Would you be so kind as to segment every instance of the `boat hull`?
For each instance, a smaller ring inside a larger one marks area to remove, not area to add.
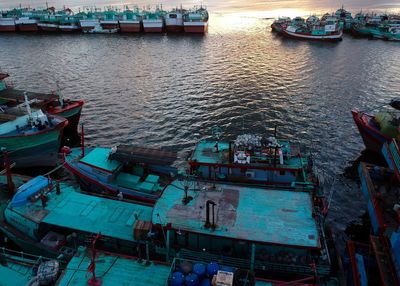
[[[378,130],[370,125],[368,122],[373,117],[357,111],[352,110],[353,119],[357,127],[365,145],[366,149],[373,151],[376,153],[380,154],[384,143],[389,141],[392,139],[383,134]]]
[[[153,21],[147,20],[143,20],[143,29],[145,33],[162,33],[164,28],[164,24],[161,20]]]
[[[34,24],[21,24],[17,25],[18,31],[23,32],[37,32],[38,30],[38,28],[37,23],[32,23]]]
[[[100,21],[100,23],[101,27],[105,30],[108,30],[119,29],[119,26],[118,21]]]
[[[183,32],[184,28],[183,25],[166,25],[166,31],[170,33],[178,33]]]
[[[342,39],[343,33],[341,30],[341,32],[337,34],[325,35],[320,35],[320,36],[308,34],[297,33],[288,31],[286,29],[282,29],[282,30],[281,34],[289,38],[296,39],[304,40],[321,41],[327,41],[334,42],[341,41]]]
[[[184,32],[187,33],[192,33],[203,34],[207,32],[208,30],[208,23],[206,22],[184,22]]]
[[[65,107],[63,108],[56,108],[48,109],[47,107],[46,111],[53,115],[55,115],[63,117],[67,119],[69,124],[65,127],[64,132],[76,132],[79,122],[81,114],[81,113],[84,103],[83,99],[78,101],[74,101],[67,103]]]
[[[120,26],[120,32],[123,33],[136,33],[140,32],[141,28],[140,22],[138,21],[121,21],[119,22]]]
[[[79,26],[75,25],[60,25],[59,28],[61,32],[66,33],[77,33],[81,31],[81,28]]]
[[[40,167],[52,167],[58,164],[58,152],[60,147],[63,131],[68,122],[65,118],[59,118],[59,123],[50,130],[40,131],[33,134],[14,136],[0,136],[0,146],[6,148],[7,151],[10,152],[9,157],[10,161],[16,163],[16,168]],[[2,157],[0,160],[0,164],[4,163]]]
[[[58,25],[56,24],[49,24],[39,23],[38,25],[39,31],[45,32],[49,32],[51,33],[60,31],[58,29]]]
[[[15,32],[16,30],[16,26],[14,25],[0,25],[0,32]]]

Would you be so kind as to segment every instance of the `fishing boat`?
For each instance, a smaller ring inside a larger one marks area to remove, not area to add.
[[[208,30],[208,24],[209,16],[208,11],[202,6],[198,8],[196,7],[192,9],[187,11],[184,15],[183,19],[184,31],[187,33],[198,33],[203,34],[207,32]]]
[[[38,30],[38,21],[37,19],[33,19],[29,17],[22,17],[15,20],[15,21],[17,29],[20,32],[37,32]]]
[[[68,8],[63,10],[60,19],[59,28],[61,32],[66,33],[72,33],[81,32],[81,28],[79,22],[80,18],[79,15],[74,15],[73,11]]]
[[[42,15],[41,15],[40,19],[38,23],[38,27],[39,31],[44,32],[58,32],[59,30],[59,18],[61,18],[57,15],[54,7],[51,7],[47,9],[47,13]]]
[[[67,261],[74,255],[80,245],[85,245],[101,232],[100,249],[128,255],[137,255],[139,245],[147,243],[147,235],[151,229],[149,224],[144,223],[151,220],[152,207],[85,194],[81,192],[78,187],[65,182],[57,182],[42,176],[38,176],[19,187],[11,200],[6,205],[0,227],[0,231],[24,251],[34,254]]]
[[[190,167],[190,173],[199,178],[216,181],[236,182],[264,186],[272,185],[307,189],[315,192],[315,195],[320,196],[319,177],[311,156],[307,156],[301,152],[300,146],[284,140],[277,140],[276,137],[266,137],[253,134],[246,134],[238,135],[234,141],[221,141],[217,133],[214,140],[202,140],[198,142],[188,160]]]
[[[57,116],[44,114],[41,110],[31,111],[27,96],[25,96],[25,104],[26,112],[22,112],[19,108],[15,110],[8,110],[1,115],[2,119],[6,121],[0,124],[0,146],[9,152],[9,157],[12,162],[16,163],[18,168],[42,166],[55,166],[58,161],[58,152],[60,148],[62,133],[65,127],[68,123],[67,119]],[[3,156],[0,161],[3,162]]]
[[[271,24],[271,27],[272,31],[279,33],[282,32],[283,28],[285,28],[291,21],[290,17],[280,17]]]
[[[126,5],[126,9],[125,9],[122,14],[122,18],[119,20],[119,24],[121,33],[137,33],[141,31],[141,17],[139,11],[139,10],[136,6],[134,10],[129,10],[129,9]]]
[[[108,7],[106,11],[104,11],[102,16],[103,16],[100,20],[100,24],[103,30],[107,31],[114,31],[114,30],[118,31],[119,29],[119,23],[118,19],[119,19],[117,12],[111,7]]]
[[[379,154],[381,154],[382,147],[385,142],[389,142],[393,138],[397,137],[398,133],[397,129],[399,125],[398,118],[395,113],[387,112],[380,112],[373,116],[364,112],[356,110],[352,110],[353,119],[357,127],[362,138],[366,148]]]
[[[179,9],[177,8],[165,14],[165,23],[167,32],[173,32],[171,33],[179,32],[183,32],[184,25],[183,22],[183,14],[184,12],[182,8]]]
[[[176,169],[169,166],[177,159],[175,153],[153,149],[124,145],[120,145],[114,148],[89,147],[75,148],[66,151],[64,162],[64,166],[75,175],[84,190],[97,193],[108,194],[115,198],[119,194],[124,197],[152,204],[159,198],[171,173],[177,173]]]
[[[4,16],[0,15],[1,16],[0,19],[0,32],[15,32],[16,30],[15,18],[11,17]]]
[[[367,164],[362,162],[359,167],[359,174],[361,181],[361,191],[367,203],[367,208],[371,223],[371,234],[368,239],[366,244],[352,241],[347,241],[347,258],[345,261],[348,265],[348,280],[348,285],[382,285],[386,286],[393,285],[400,285],[400,276],[398,272],[400,265],[400,239],[399,222],[400,206],[398,205],[399,199],[399,181],[392,179],[394,175],[392,171],[385,168]]]
[[[104,20],[104,15],[96,8],[91,10],[84,16],[84,18],[80,20],[80,24],[81,28],[84,33],[102,34],[106,34],[117,33],[119,29],[118,28],[118,27],[110,29],[104,29],[100,22],[102,20]],[[108,22],[104,22],[105,26],[107,26],[106,23]]]
[[[51,115],[55,115],[63,117],[68,120],[68,124],[64,130],[64,132],[71,133],[76,133],[79,122],[82,109],[84,104],[84,100],[76,100],[64,99],[59,88],[57,92],[49,94],[33,92],[27,92],[23,90],[19,90],[6,83],[5,80],[10,76],[6,73],[0,73],[0,102],[3,106],[3,111],[7,111],[8,108],[16,109],[17,108],[25,108],[23,104],[20,103],[25,101],[25,94],[30,100],[30,105],[34,108],[41,109],[45,112]]]
[[[336,17],[332,16],[326,16],[321,19],[321,21],[315,21],[312,23],[301,24],[297,24],[293,22],[284,29],[282,31],[282,35],[292,38],[299,39],[307,40],[330,41],[338,41],[342,40],[343,30],[341,26]]]
[[[380,26],[386,21],[388,20],[388,16],[384,14],[379,15],[373,14],[369,15],[367,15],[363,19],[361,14],[360,16],[360,20],[355,21],[355,23],[352,27],[352,31],[353,35],[361,37],[372,37],[374,32],[374,31],[379,30]]]
[[[165,26],[165,22],[163,17],[164,15],[164,11],[163,11],[157,7],[155,11],[144,11],[142,17],[143,29],[145,33],[160,33],[164,31]]]
[[[335,16],[343,23],[343,28],[345,32],[351,31],[353,20],[351,13],[351,12],[348,11],[344,9],[343,5],[342,7],[335,12]]]
[[[321,213],[314,206],[310,192],[272,189],[210,182],[191,181],[190,178],[186,180],[177,180],[168,185],[154,207],[152,214],[153,228],[157,234],[154,239],[161,242],[156,250],[168,257],[175,256],[185,259],[201,260],[207,263],[214,261],[232,267],[239,267],[266,279],[308,283],[312,285],[318,280],[322,284],[331,280],[334,267],[334,251],[328,234],[324,232]]]

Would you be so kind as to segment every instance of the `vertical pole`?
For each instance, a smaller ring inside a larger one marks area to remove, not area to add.
[[[7,181],[7,186],[9,193],[9,194],[13,194],[15,190],[15,186],[12,180],[12,175],[10,167],[10,162],[8,154],[8,151],[4,151],[3,153],[4,159],[4,166],[6,171]]]
[[[250,269],[253,273],[254,270],[255,260],[255,250],[256,248],[255,243],[252,243],[251,246],[251,254]]]
[[[84,125],[82,122],[81,127],[81,157],[84,157],[85,156],[84,143],[85,143],[84,140]]]
[[[167,230],[166,237],[167,235],[166,240],[166,262],[169,262],[169,258],[170,242],[170,234],[171,230]]]

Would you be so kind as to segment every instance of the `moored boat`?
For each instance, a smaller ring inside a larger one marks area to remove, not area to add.
[[[282,32],[283,28],[285,28],[291,21],[290,17],[280,17],[271,24],[271,29],[275,32],[279,33]]]
[[[81,28],[79,24],[80,15],[74,15],[73,11],[68,8],[63,10],[63,12],[60,17],[59,28],[61,32],[66,33],[72,33],[81,32]]]
[[[195,8],[187,11],[184,15],[183,21],[185,34],[186,33],[198,33],[203,34],[207,32],[208,30],[208,24],[209,16],[208,11],[202,6],[198,8],[196,6]]]
[[[118,31],[119,29],[119,23],[118,19],[119,19],[117,12],[111,7],[108,7],[108,9],[102,13],[102,17],[100,20],[100,24],[103,30],[108,31],[114,31],[114,30]]]
[[[4,219],[0,223],[0,230],[24,251],[38,255],[66,260],[70,259],[78,249],[79,245],[85,245],[101,232],[100,244],[102,249],[128,255],[137,255],[139,246],[146,243],[151,224],[143,224],[142,221],[150,221],[152,208],[142,205],[119,201],[81,193],[79,187],[63,182],[57,182],[39,175],[18,188],[16,193],[4,211]]]
[[[25,100],[25,94],[31,101],[30,103],[33,108],[39,108],[51,115],[55,115],[63,117],[68,120],[68,124],[64,131],[70,133],[76,133],[82,109],[84,104],[84,100],[76,100],[64,99],[60,91],[49,94],[30,92],[16,89],[11,86],[6,85],[5,80],[9,75],[5,73],[0,73],[0,101],[5,111],[9,108],[16,108],[14,107],[25,108],[19,104]]]
[[[357,127],[362,138],[366,148],[379,154],[381,153],[382,147],[384,143],[389,141],[394,138],[398,135],[398,121],[397,117],[393,114],[385,112],[378,113],[374,116],[357,110],[352,110],[353,119]]]
[[[15,20],[16,25],[19,32],[37,32],[38,30],[38,21],[39,20],[28,17],[22,17]]]
[[[0,17],[0,32],[14,32],[16,31],[16,27],[15,18],[5,16],[7,17]]]
[[[351,31],[352,23],[353,23],[353,19],[350,12],[344,9],[343,5],[342,7],[335,12],[335,16],[343,23],[343,28],[345,32]]]
[[[238,135],[235,141],[220,141],[218,135],[216,140],[202,140],[197,143],[195,148],[189,158],[190,173],[202,179],[218,181],[236,182],[247,184],[257,184],[260,186],[283,186],[290,188],[302,189],[311,191],[318,198],[323,197],[323,193],[319,185],[319,176],[311,157],[302,153],[300,146],[285,140],[278,140],[274,137],[265,137],[252,134]]]
[[[155,11],[144,11],[142,17],[143,29],[145,33],[160,33],[164,31],[165,26],[165,22],[163,17],[164,13],[164,12],[157,7]]]
[[[115,148],[74,148],[65,153],[64,166],[75,175],[83,189],[91,192],[111,195],[114,199],[118,196],[152,204],[159,198],[168,180],[171,172],[176,173],[176,169],[169,166],[176,160],[176,154],[155,149],[145,148],[122,145]]]
[[[9,152],[10,161],[16,163],[18,168],[42,166],[55,166],[58,161],[58,152],[60,147],[62,134],[65,127],[68,123],[66,119],[56,116],[44,114],[41,110],[30,112],[29,110],[26,115],[21,116],[7,115],[7,122],[0,124],[0,146]],[[3,162],[3,158],[1,158],[0,162]]]
[[[283,35],[291,38],[307,40],[328,41],[338,41],[342,40],[343,33],[343,29],[340,24],[337,20],[337,18],[329,15],[325,15],[321,19],[321,21],[315,21],[315,19],[311,22],[305,24],[293,22],[281,31]]]
[[[182,8],[180,9],[177,8],[165,14],[165,23],[167,32],[173,32],[171,33],[178,32],[183,32],[184,25],[183,22],[183,14],[184,12]]]
[[[139,11],[139,10],[136,6],[134,10],[129,10],[128,6],[122,13],[122,15],[119,20],[119,24],[121,33],[137,33],[141,31],[141,17]]]
[[[258,187],[246,187],[230,184],[177,180],[168,185],[154,207],[152,217],[153,229],[160,232],[154,239],[164,241],[157,250],[168,257],[177,256],[183,259],[200,260],[207,263],[214,261],[232,267],[239,267],[266,279],[289,282],[301,281],[312,285],[329,281],[334,273],[334,253],[329,236],[324,230],[318,208],[314,208],[310,192],[270,189],[266,190]],[[166,239],[162,239],[163,234],[164,230]]]

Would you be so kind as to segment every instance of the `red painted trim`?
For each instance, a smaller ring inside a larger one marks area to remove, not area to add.
[[[359,278],[360,276],[355,259],[355,243],[352,241],[347,241],[347,243],[346,244],[350,262],[351,267],[353,276],[352,274],[354,285],[355,286],[360,286],[360,280]]]
[[[56,106],[55,108],[50,108],[52,109],[46,108],[46,110],[51,114],[56,115],[66,111],[74,110],[73,109],[82,107],[84,103],[84,100],[80,100],[76,101],[71,101],[67,102],[66,100],[66,104],[63,109]]]
[[[356,124],[358,123],[363,127],[366,129],[367,129],[374,133],[378,134],[383,137],[387,139],[388,141],[392,139],[392,138],[385,135],[375,128],[372,127],[368,122],[369,120],[374,118],[374,116],[368,115],[369,114],[359,112],[355,110],[352,110],[353,117],[356,122]]]

